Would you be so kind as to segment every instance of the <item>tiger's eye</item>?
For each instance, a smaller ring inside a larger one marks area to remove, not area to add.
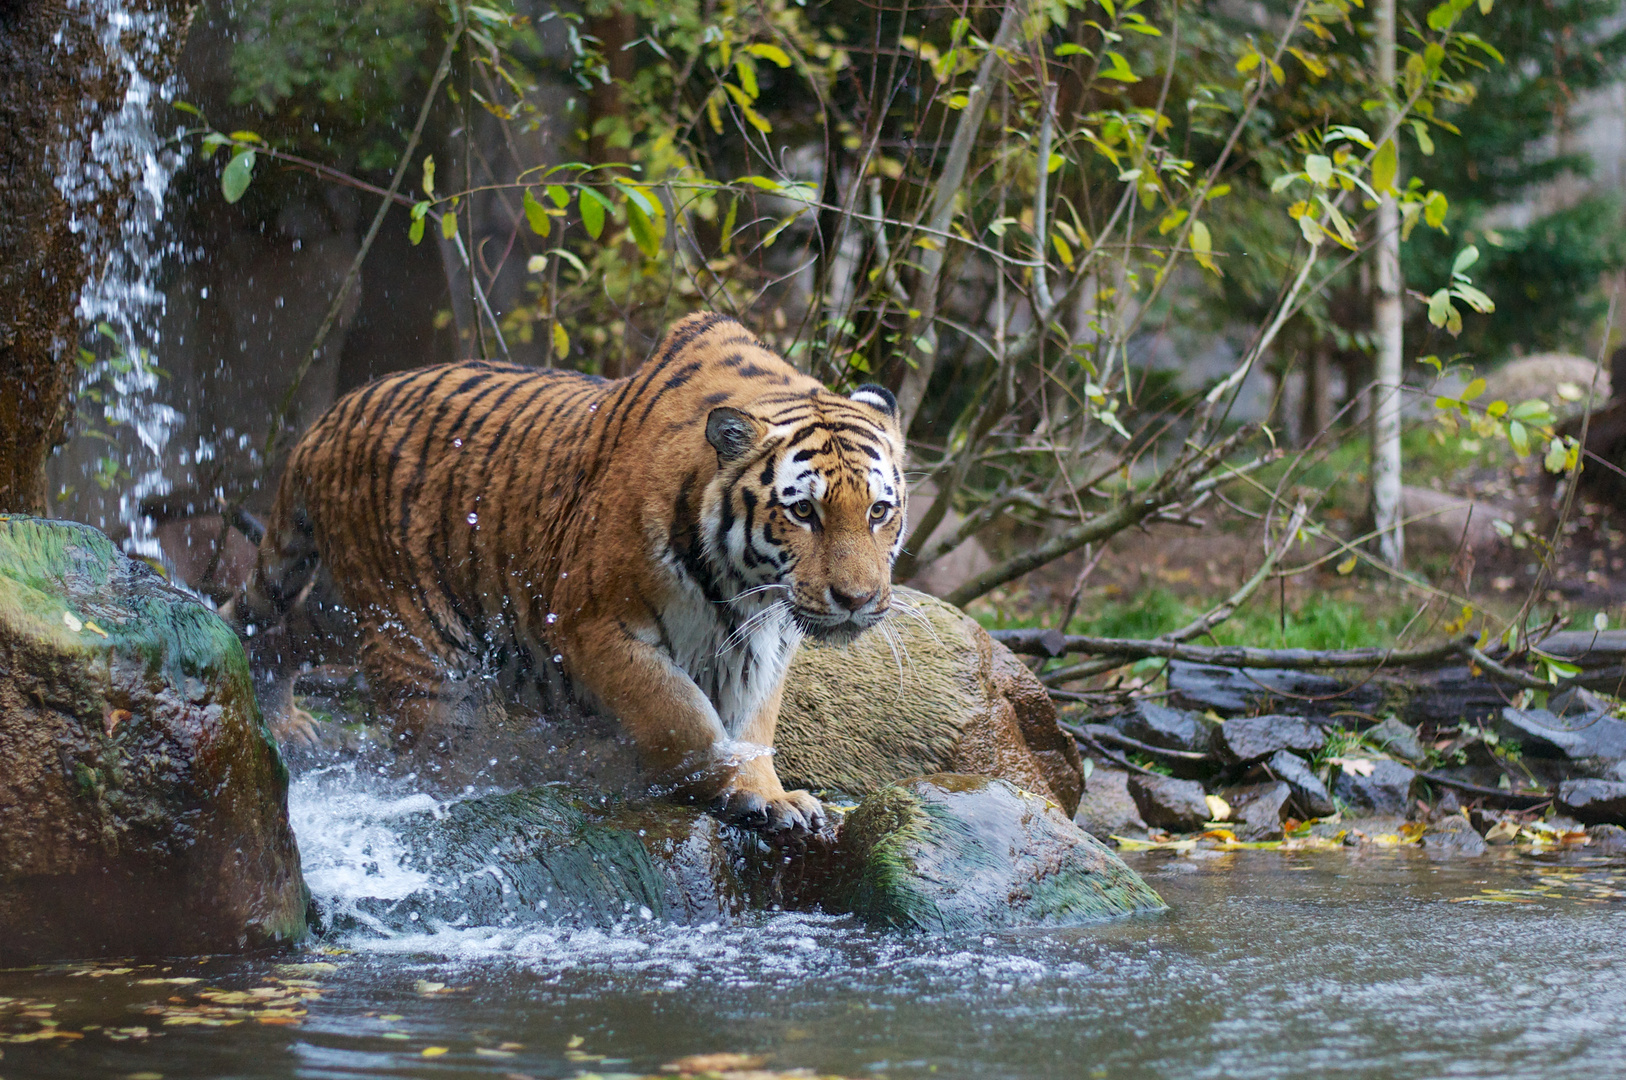
[[[814,507],[810,500],[803,499],[792,505],[790,509],[793,514],[800,519],[804,520],[811,520],[814,515]]]
[[[878,522],[884,520],[891,510],[891,505],[883,501],[878,501],[871,505],[869,512],[870,521]]]

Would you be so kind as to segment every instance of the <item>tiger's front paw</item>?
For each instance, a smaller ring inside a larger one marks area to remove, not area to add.
[[[765,795],[755,791],[734,789],[724,793],[712,803],[712,813],[726,823],[766,833],[782,833],[792,835],[818,832],[824,827],[826,816],[822,803],[805,790],[782,791],[774,795]]]
[[[271,723],[272,733],[280,747],[296,743],[311,747],[321,746],[321,740],[316,725],[316,719],[307,711],[291,704],[284,712],[273,718]]]

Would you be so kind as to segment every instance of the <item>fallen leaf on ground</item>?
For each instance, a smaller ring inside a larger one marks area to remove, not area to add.
[[[758,1069],[766,1060],[764,1056],[725,1052],[687,1056],[661,1066],[662,1071],[688,1075]]]

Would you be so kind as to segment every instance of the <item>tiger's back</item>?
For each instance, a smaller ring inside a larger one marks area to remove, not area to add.
[[[874,386],[842,398],[787,365],[734,321],[702,314],[679,322],[647,363],[623,380],[481,362],[421,369],[383,379],[347,395],[301,438],[289,462],[245,598],[257,621],[278,617],[305,587],[319,564],[333,580],[361,629],[361,658],[374,692],[410,739],[435,723],[436,687],[505,665],[531,680],[569,685],[576,698],[621,717],[656,770],[751,777],[757,765],[717,766],[718,745],[737,741],[769,742],[784,670],[802,633],[852,634],[884,615],[904,514],[902,444],[889,395]],[[784,794],[775,781],[759,784],[770,801]]]

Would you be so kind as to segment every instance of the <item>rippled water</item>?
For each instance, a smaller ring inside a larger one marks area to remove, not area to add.
[[[1626,1072],[1625,865],[1583,858],[1565,865],[1514,854],[1441,863],[1408,850],[1317,853],[1242,852],[1194,858],[1152,853],[1129,857],[1170,903],[1170,912],[1076,930],[915,939],[870,932],[843,918],[771,914],[728,925],[678,928],[630,915],[618,929],[456,927],[392,937],[364,929],[297,955],[243,960],[182,960],[123,971],[66,965],[0,974],[0,997],[32,1000],[35,1019],[0,1005],[0,1031],[35,1031],[41,1015],[83,1038],[1,1044],[0,1077],[315,1077],[416,1076],[562,1077],[650,1073],[679,1055],[728,1051],[768,1054],[772,1069],[808,1068],[851,1077],[1617,1077]],[[329,773],[299,781],[292,804],[311,884],[329,907],[417,889],[390,822],[434,804],[366,792],[350,777]],[[230,1027],[168,1025],[208,1016],[209,994],[258,988],[272,1007]],[[279,1012],[276,995],[314,995]]]

